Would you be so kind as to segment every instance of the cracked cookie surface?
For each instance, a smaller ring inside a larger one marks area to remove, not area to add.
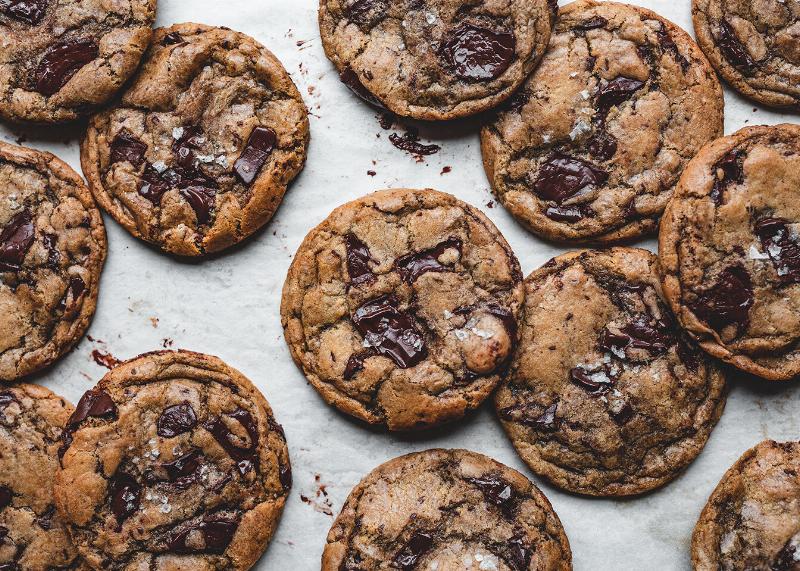
[[[452,196],[432,190],[393,189],[377,192],[339,207],[306,237],[293,261],[284,286],[281,313],[285,336],[293,357],[311,383],[329,404],[369,423],[386,425],[392,430],[424,428],[459,418],[482,402],[497,385],[516,344],[518,315],[523,299],[522,279],[517,259],[496,227],[479,211]]]
[[[747,451],[726,473],[709,499],[694,530],[692,545],[692,560],[695,571],[800,571],[800,442],[779,443],[767,440]]]
[[[214,28],[197,24],[180,24],[157,30],[140,70],[117,104],[93,117],[81,146],[81,166],[98,203],[132,234],[171,253],[187,256],[198,256],[222,250],[241,241],[268,222],[278,207],[290,183],[304,166],[309,135],[308,112],[290,76],[271,52],[246,35],[223,28]]]
[[[512,363],[508,378],[495,395],[497,412],[518,453],[531,469],[557,486],[575,493],[600,496],[625,496],[647,492],[672,480],[700,453],[723,410],[726,398],[726,382],[718,366],[681,335],[662,296],[657,271],[657,259],[649,251],[631,248],[572,252],[555,258],[526,278],[526,300],[522,318],[520,347]]]
[[[428,120],[444,120],[467,116],[492,108],[510,96],[536,66],[545,51],[551,30],[552,0],[471,0],[467,2],[452,0],[320,0],[319,23],[325,52],[339,72],[343,82],[364,99],[387,108],[398,115]]]
[[[546,497],[522,474],[486,456],[464,450],[433,449],[396,458],[376,468],[353,489],[329,533],[322,559],[322,571],[366,571],[396,569],[487,571],[571,571],[572,559],[569,543],[559,520]]]
[[[54,569],[89,569],[81,563],[77,551],[70,541],[66,526],[56,511],[53,495],[53,483],[58,464],[56,453],[59,447],[63,428],[74,409],[71,404],[43,387],[27,384],[20,384],[0,391],[0,538],[0,569],[23,569],[27,571],[48,571]]]
[[[664,217],[659,238],[659,253],[664,274],[664,292],[680,322],[710,354],[748,372],[770,380],[788,380],[800,374],[800,251],[798,190],[800,186],[800,126],[784,124],[771,127],[760,126],[746,128],[706,146],[688,166]]]
[[[117,366],[82,397],[66,426],[59,452],[62,467],[56,478],[55,499],[81,554],[94,568],[108,570],[169,569],[176,571],[247,570],[258,560],[273,534],[291,486],[291,469],[284,435],[263,395],[241,374],[214,357],[184,351],[149,353]]]
[[[65,163],[50,154],[0,142],[0,381],[13,381],[46,367],[68,352],[83,337],[96,308],[100,276],[106,253],[106,239],[102,218],[83,180]]]
[[[692,12],[695,31],[699,44],[715,68],[735,89],[765,105],[800,107],[800,3],[790,0],[693,0]]]
[[[718,80],[699,48],[683,30],[649,10],[619,3],[582,0],[562,7],[545,58],[524,85],[481,132],[484,166],[496,197],[526,228],[547,239],[585,243],[613,243],[652,233],[685,165],[705,143],[723,133],[723,94]]]
[[[10,120],[50,123],[74,120],[105,103],[117,92],[136,70],[151,38],[157,0],[1,0],[0,5],[0,116]]]

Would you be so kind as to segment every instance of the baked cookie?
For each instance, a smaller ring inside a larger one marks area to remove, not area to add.
[[[174,571],[247,570],[258,560],[274,532],[291,486],[291,472],[285,437],[262,394],[245,377],[216,358],[195,353],[168,351],[146,354],[118,366],[82,397],[66,426],[59,453],[62,467],[56,478],[55,493],[57,505],[83,558],[95,569],[114,570],[167,569]]]
[[[570,571],[572,567],[570,546],[561,524],[546,497],[522,474],[486,456],[464,450],[434,449],[399,457],[383,464],[366,476],[351,493],[329,533],[322,559],[322,571],[359,570],[400,570],[527,571]]]
[[[249,236],[268,221],[278,207],[288,185],[304,166],[309,133],[307,110],[297,89],[281,64],[269,51],[246,35],[226,29],[193,24],[181,24],[157,30],[142,67],[119,103],[93,117],[81,146],[81,165],[97,201],[133,235],[177,255],[198,256],[228,248]]]
[[[41,152],[0,142],[0,381],[14,381],[49,365],[69,351],[83,337],[96,308],[100,276],[106,253],[106,236],[101,216],[84,182],[68,165],[49,153]]]
[[[717,71],[739,92],[764,104],[782,107],[787,106],[800,106],[800,5],[797,1],[775,0],[692,0],[692,11],[695,33],[699,44]]]
[[[93,109],[105,103],[117,92],[136,70],[151,38],[157,0],[0,0],[0,117],[10,120],[49,123],[69,121],[87,114]]]
[[[684,167],[704,143],[723,133],[723,94],[716,76],[700,50],[683,30],[649,10],[624,4],[581,0],[562,8],[544,60],[513,99],[482,129],[481,142],[485,169],[497,199],[529,230],[547,239],[577,243],[613,243],[652,233]]]
[[[646,250],[629,248],[573,252],[555,258],[526,278],[526,301],[522,319],[520,346],[511,365],[508,380],[496,394],[497,413],[519,454],[532,470],[564,490],[594,496],[626,496],[647,492],[672,480],[700,453],[723,410],[726,398],[726,380],[717,365],[682,337],[661,294],[656,257]]]
[[[682,326],[693,335],[707,352],[743,370],[770,380],[789,380],[800,373],[800,237],[796,231],[800,222],[800,126],[784,124],[772,127],[759,126],[746,128],[706,146],[688,166],[664,217],[659,238],[659,250],[663,273],[664,293]]]
[[[767,440],[746,452],[726,473],[709,499],[694,530],[692,545],[692,563],[695,571],[800,571],[800,442],[779,443]]]
[[[281,313],[285,337],[294,360],[324,399],[338,409],[372,424],[385,424],[391,431],[424,428],[461,418],[466,412],[477,407],[496,387],[516,344],[518,315],[523,301],[522,277],[517,259],[499,231],[481,212],[452,196],[432,190],[395,189],[377,192],[337,208],[329,217],[306,236],[293,261],[284,286]]]
[[[77,551],[70,541],[66,527],[57,513],[53,497],[53,484],[58,464],[56,454],[63,428],[74,409],[71,404],[43,387],[27,384],[20,384],[0,391],[0,540],[0,570],[48,571],[52,569],[75,569],[82,568]]]
[[[460,1],[454,0],[319,0],[319,23],[323,46],[328,57],[335,65],[343,82],[369,102],[387,108],[398,115],[427,120],[445,120],[472,115],[493,107],[509,97],[537,65],[547,47],[555,4],[555,0],[509,0],[502,2],[483,0]]]

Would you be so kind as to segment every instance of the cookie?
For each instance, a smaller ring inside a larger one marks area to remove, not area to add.
[[[570,571],[572,567],[570,546],[561,524],[546,497],[522,474],[484,455],[464,450],[434,449],[395,458],[372,471],[352,491],[329,533],[322,559],[322,571],[412,569],[423,570]]]
[[[291,469],[284,435],[263,395],[240,373],[214,357],[183,351],[146,354],[116,367],[83,396],[68,421],[58,453],[62,467],[56,476],[55,493],[57,506],[70,527],[71,535],[82,556],[94,569],[113,570],[155,569],[184,570],[245,570],[253,567],[273,535],[291,486]]]
[[[709,499],[695,528],[692,540],[692,563],[695,571],[800,571],[800,442],[779,443],[767,440],[750,449],[727,471]]]
[[[100,213],[83,181],[68,165],[49,153],[41,152],[0,142],[0,381],[14,381],[50,365],[70,350],[83,337],[96,308],[100,276],[106,253],[105,231]]]
[[[475,114],[494,107],[511,95],[537,65],[545,51],[551,30],[555,0],[510,0],[503,2],[476,0],[466,3],[454,0],[320,0],[319,11],[320,34],[326,54],[336,67],[343,82],[360,96],[375,105],[384,106],[398,115],[427,120],[448,120]]]
[[[518,453],[532,470],[566,491],[595,496],[626,496],[647,492],[672,480],[700,453],[723,410],[726,398],[726,381],[720,369],[680,333],[661,294],[656,257],[646,250],[627,248],[571,252],[553,259],[525,279],[526,299],[522,320],[520,346],[512,363],[507,382],[496,393],[497,414]]]
[[[747,2],[736,0],[692,0],[692,11],[695,33],[699,44],[717,71],[739,92],[763,104],[781,107],[800,107],[800,6],[796,2],[781,0],[763,0]]]
[[[1,0],[0,6],[0,117],[14,121],[53,123],[75,120],[109,101],[135,71],[150,41],[156,8],[156,0]]]
[[[705,143],[723,133],[723,95],[719,82],[701,51],[685,32],[672,23],[646,9],[618,3],[580,0],[562,8],[544,60],[515,96],[480,133],[485,169],[497,199],[529,230],[546,239],[576,243],[614,243],[652,233],[685,165]]]
[[[281,312],[286,341],[296,363],[326,401],[342,411],[370,423],[386,425],[391,431],[424,428],[457,419],[478,406],[495,388],[516,345],[518,316],[523,300],[522,279],[518,261],[500,232],[480,211],[449,195],[432,190],[393,189],[381,191],[341,206],[306,236],[295,257],[284,285]]]
[[[70,541],[66,526],[56,511],[53,495],[53,484],[58,464],[56,454],[63,428],[74,409],[72,405],[45,388],[27,383],[0,390],[0,484],[0,569],[36,571],[47,571],[53,569],[83,569],[77,551]]]
[[[797,198],[800,185],[800,126],[784,124],[771,127],[760,126],[745,128],[730,136],[718,139],[703,149],[686,169],[675,195],[664,216],[659,237],[659,253],[664,274],[663,280],[664,292],[682,326],[694,336],[708,353],[748,372],[770,380],[789,380],[800,373],[800,240],[797,233],[800,211]]]
[[[180,24],[157,30],[141,69],[117,104],[93,117],[81,146],[81,164],[97,202],[134,236],[149,242],[168,252],[185,256],[199,256],[224,249],[240,242],[268,222],[278,207],[289,184],[301,170],[305,161],[309,132],[307,110],[298,91],[285,69],[269,51],[246,35],[223,28],[214,28],[197,24]]]

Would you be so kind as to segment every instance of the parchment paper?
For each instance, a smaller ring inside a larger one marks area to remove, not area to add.
[[[799,384],[734,380],[727,408],[703,453],[680,478],[653,494],[624,501],[587,499],[560,492],[536,477],[520,461],[488,406],[456,425],[416,435],[393,435],[366,427],[326,406],[295,366],[284,343],[279,316],[280,293],[291,258],[306,233],[338,205],[372,191],[390,187],[432,187],[453,194],[483,210],[501,230],[514,249],[526,275],[565,249],[539,240],[519,226],[501,206],[487,207],[492,199],[481,163],[477,122],[469,119],[450,126],[421,126],[421,139],[442,145],[442,151],[421,163],[391,145],[376,119],[376,112],[347,91],[323,53],[317,25],[317,0],[160,0],[158,26],[187,21],[226,26],[249,34],[273,51],[292,75],[310,109],[312,139],[306,168],[291,188],[271,224],[241,247],[205,262],[183,262],[161,254],[134,239],[106,215],[109,249],[96,316],[87,337],[73,352],[45,374],[32,379],[76,402],[106,371],[91,359],[93,349],[124,359],[165,346],[215,354],[247,375],[265,394],[287,434],[295,481],[278,532],[256,570],[317,570],[330,525],[352,487],[375,466],[397,455],[433,447],[461,447],[484,453],[518,469],[533,479],[551,500],[567,531],[577,571],[688,570],[691,531],[703,505],[722,474],[744,450],[765,438],[798,439]],[[12,128],[0,124],[0,137],[56,153],[80,172],[77,146],[83,127]],[[795,122],[799,116],[774,113],[740,97],[726,86],[726,134],[749,124]],[[633,3],[651,8],[691,32],[690,0],[638,0]],[[652,250],[655,241],[641,243]]]

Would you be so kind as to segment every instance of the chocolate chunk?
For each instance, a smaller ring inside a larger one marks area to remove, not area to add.
[[[407,127],[406,133],[402,136],[395,133],[389,134],[389,139],[392,144],[399,149],[406,151],[415,156],[420,157],[434,154],[440,151],[441,147],[434,144],[426,145],[419,142],[418,130],[412,127]]]
[[[195,481],[197,472],[201,464],[200,460],[202,456],[199,450],[192,450],[170,462],[163,463],[159,466],[166,473],[168,481],[175,484],[179,489],[186,489]]]
[[[371,256],[369,249],[366,245],[353,234],[349,233],[346,237],[346,263],[351,286],[358,286],[367,283],[374,283],[375,277],[369,265],[369,262],[375,262]]]
[[[345,5],[344,12],[348,20],[363,28],[368,28],[373,27],[384,18],[389,4],[387,0],[353,0]]]
[[[610,160],[616,153],[618,146],[616,138],[610,134],[603,128],[596,131],[588,141],[587,146],[590,155],[599,160]]]
[[[172,144],[172,149],[176,157],[177,163],[180,167],[188,171],[196,170],[199,163],[195,150],[201,149],[206,140],[202,130],[199,126],[185,126],[181,128],[180,135]]]
[[[398,308],[398,301],[394,296],[384,295],[377,298],[367,301],[355,310],[352,317],[354,324],[369,345],[381,355],[392,359],[396,365],[403,369],[415,366],[427,357],[428,353],[424,339],[409,316]]]
[[[0,393],[0,411],[3,411],[6,407],[15,402],[19,402],[17,398],[9,391],[4,391]]]
[[[48,4],[48,0],[0,0],[0,11],[8,16],[31,25],[37,25],[44,17]]]
[[[595,16],[593,17],[578,23],[574,24],[573,29],[581,31],[586,31],[588,30],[601,28],[605,27],[608,23],[607,19],[601,16]]]
[[[679,64],[683,72],[686,73],[690,67],[690,62],[682,55],[663,22],[662,21],[660,29],[657,31],[657,35],[660,45],[664,51],[670,53]]]
[[[239,423],[246,431],[249,437],[249,445],[243,446],[236,443],[239,437],[230,430],[221,416],[204,423],[203,427],[211,433],[220,445],[237,464],[237,468],[242,475],[250,471],[258,461],[257,450],[259,435],[257,427],[251,414],[244,409],[237,409],[232,413],[225,415],[230,419]]]
[[[161,42],[161,46],[177,45],[175,44],[185,43],[185,39],[177,32],[172,32],[165,35]]]
[[[256,127],[251,133],[246,144],[244,149],[234,165],[234,171],[244,184],[249,185],[254,181],[269,156],[272,152],[277,142],[277,135],[273,129],[262,127]]]
[[[601,85],[597,92],[596,99],[598,110],[601,114],[606,115],[611,107],[617,106],[631,98],[633,94],[644,86],[644,82],[634,79],[619,76],[603,85]]]
[[[718,206],[724,204],[724,192],[731,183],[741,183],[744,177],[743,170],[743,164],[744,152],[738,149],[734,149],[726,154],[714,167],[715,178],[713,187],[709,195],[713,202]]]
[[[157,434],[162,437],[167,438],[172,438],[176,436],[191,431],[197,424],[197,416],[192,406],[187,402],[172,406],[165,409],[160,416],[157,422]]]
[[[5,526],[0,526],[0,544],[1,544],[5,543],[5,539],[7,538],[9,531]],[[11,564],[11,568],[15,569],[17,568],[15,564]]]
[[[697,295],[696,300],[690,304],[690,309],[701,319],[714,329],[719,331],[728,326],[734,325],[738,335],[749,325],[749,311],[754,303],[752,281],[750,275],[742,265],[733,265],[720,272],[714,285],[707,290]]]
[[[626,351],[630,349],[644,349],[652,355],[663,354],[676,340],[663,323],[657,322],[653,324],[647,315],[639,315],[631,321],[619,329],[619,333],[612,333],[608,328],[604,328],[600,335],[599,348],[603,351],[609,352],[622,359],[628,359]]]
[[[138,189],[139,194],[151,202],[155,205],[159,205],[164,194],[169,190],[171,185],[162,176],[149,162],[148,162],[139,182]]]
[[[798,236],[789,227],[790,222],[782,218],[768,217],[757,221],[754,226],[755,232],[761,242],[763,250],[769,255],[771,262],[777,273],[779,280],[782,284],[791,284],[800,282],[800,243],[798,243]]]
[[[559,222],[576,223],[586,218],[594,216],[594,212],[588,204],[580,204],[582,205],[560,206],[548,206],[544,212],[545,216],[551,219]]]
[[[363,370],[365,359],[377,355],[376,350],[368,349],[357,353],[352,354],[349,358],[344,371],[343,376],[345,380],[351,380],[357,372]]]
[[[34,78],[36,91],[47,96],[51,96],[57,92],[83,67],[97,58],[99,53],[98,46],[95,40],[91,38],[76,39],[72,38],[54,44],[47,49],[34,73]]]
[[[61,258],[61,256],[57,248],[57,237],[52,234],[45,234],[43,237],[43,243],[48,252],[48,266],[53,269],[58,269]]]
[[[797,563],[800,559],[797,545],[796,544],[795,537],[790,537],[775,557],[770,566],[770,571],[792,571],[796,569]]]
[[[168,542],[167,547],[168,551],[181,554],[202,553],[223,554],[232,540],[239,524],[238,519],[220,516],[210,516],[202,521],[190,526],[174,535]],[[203,545],[197,543],[198,535],[203,539]]]
[[[290,464],[281,464],[279,468],[279,479],[284,490],[287,491],[291,488],[292,484],[292,470]]]
[[[384,106],[382,102],[365,87],[355,72],[350,67],[346,67],[340,74],[340,80],[354,92],[354,93],[367,102],[377,107],[383,108]]]
[[[735,32],[728,22],[724,19],[719,21],[719,26],[717,42],[722,54],[728,62],[745,74],[751,74],[755,72],[758,66],[757,62],[752,58],[745,45],[740,41]]]
[[[14,272],[19,271],[26,255],[35,240],[35,232],[31,212],[26,208],[12,217],[0,233],[0,272]]]
[[[581,365],[570,370],[570,378],[573,382],[586,390],[593,396],[599,396],[607,392],[613,386],[617,379],[616,375],[607,364],[591,370]]]
[[[518,329],[517,321],[511,312],[505,308],[493,303],[490,303],[485,306],[485,311],[502,322],[510,338],[515,342],[517,335],[517,327]]]
[[[526,89],[522,88],[517,91],[502,104],[501,108],[506,111],[517,110],[521,109],[524,105],[528,103],[532,94]]]
[[[514,57],[516,46],[516,40],[514,34],[510,32],[499,32],[491,30],[469,23],[463,23],[442,45],[439,52],[447,64],[459,78],[469,81],[486,81],[496,79],[508,69]]]
[[[10,505],[13,499],[13,495],[12,490],[8,487],[4,486],[0,486],[0,510],[4,509]]]
[[[180,189],[180,193],[196,213],[198,225],[203,225],[208,223],[211,218],[211,213],[216,203],[216,189],[202,186],[188,186],[190,187]]]
[[[391,565],[404,571],[409,571],[414,569],[419,559],[428,551],[433,547],[433,536],[430,532],[422,531],[418,531],[413,534],[409,540],[398,552],[394,557]]]
[[[108,393],[100,389],[93,389],[86,392],[81,398],[73,413],[69,419],[62,434],[62,445],[58,451],[59,458],[61,458],[72,443],[72,434],[80,425],[84,421],[90,417],[112,420],[117,419],[118,409]]]
[[[138,169],[144,163],[146,150],[148,146],[140,140],[127,129],[123,128],[118,133],[112,141],[110,156],[111,163],[124,162],[126,161]]]
[[[43,514],[35,519],[35,523],[41,528],[45,530],[50,530],[53,524],[52,520],[56,513],[56,509],[54,505],[49,505]]]
[[[518,535],[511,538],[500,550],[499,556],[504,560],[513,571],[527,571],[530,566],[530,562],[532,555],[531,551],[528,546],[524,543],[522,536]]]
[[[423,274],[429,272],[449,272],[454,270],[450,267],[442,264],[438,260],[447,250],[454,249],[458,251],[460,257],[462,250],[462,240],[451,236],[449,239],[427,250],[405,255],[397,259],[394,263],[394,267],[404,281],[409,284],[413,283]]]
[[[111,509],[120,525],[138,510],[140,505],[140,501],[141,487],[132,476],[123,472],[117,472],[114,476],[111,482]]]
[[[77,275],[70,276],[70,279],[67,291],[65,295],[59,303],[58,308],[63,311],[74,307],[76,303],[85,292],[86,288],[85,283],[81,277]]]
[[[626,402],[616,409],[611,411],[611,417],[618,425],[623,425],[630,421],[634,414],[633,408]]]
[[[607,172],[590,163],[560,152],[554,152],[541,165],[536,179],[533,185],[534,191],[544,199],[554,201],[560,204],[565,200],[573,196],[585,188],[604,184],[609,176]]]
[[[556,416],[557,408],[557,403],[553,403],[542,413],[537,413],[520,404],[504,408],[498,411],[498,413],[502,419],[511,422],[517,422],[535,429],[547,432],[554,432],[558,428]]]
[[[478,488],[488,502],[498,507],[508,516],[512,514],[517,502],[517,497],[514,490],[509,483],[493,473],[480,478],[466,478],[467,481]]]

